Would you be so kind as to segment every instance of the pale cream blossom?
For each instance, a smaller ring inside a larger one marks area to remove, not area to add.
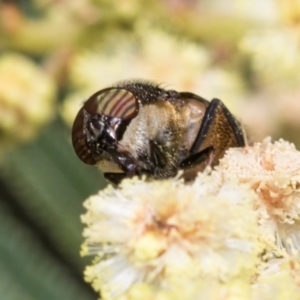
[[[96,290],[101,292],[103,299],[114,299],[126,294],[133,285],[140,283],[152,284],[160,293],[165,290],[173,294],[171,289],[184,279],[187,285],[196,280],[207,278],[225,283],[238,276],[249,280],[257,272],[258,255],[262,249],[257,237],[258,233],[257,218],[255,212],[251,210],[251,204],[256,196],[247,185],[237,184],[220,176],[211,176],[207,173],[200,175],[192,185],[186,185],[178,179],[148,182],[136,179],[123,181],[119,189],[110,187],[96,195],[89,198],[85,203],[88,212],[82,217],[83,222],[88,225],[83,234],[86,240],[83,246],[82,254],[96,255],[97,259],[86,269],[85,276],[86,280],[90,282]]]
[[[165,290],[157,289],[154,285],[143,283],[133,284],[125,294],[117,298],[117,300],[138,300],[142,299],[153,300],[180,300],[184,299],[193,300],[275,300],[299,300],[300,287],[285,269],[280,272],[260,275],[258,279],[254,282],[247,281],[245,278],[236,278],[225,283],[226,284],[214,280],[202,278],[187,282],[183,277],[182,281],[172,285],[170,290]]]
[[[81,218],[87,226],[84,232],[85,240],[81,254],[96,256],[92,265],[86,268],[85,277],[105,299],[132,300],[145,299],[162,300],[197,299],[220,300],[299,299],[300,288],[299,231],[299,205],[300,154],[291,143],[280,140],[274,143],[268,138],[262,142],[243,148],[229,149],[214,171],[207,170],[199,174],[192,184],[186,185],[177,178],[166,180],[149,182],[139,179],[124,180],[118,188],[109,187],[97,195],[90,197],[85,203],[88,212]]]
[[[252,287],[253,293],[253,298],[256,300],[262,299],[266,300],[281,299],[299,299],[300,291],[300,258],[296,250],[291,255],[287,254],[280,258],[274,258],[263,264],[258,277],[255,283]]]
[[[300,250],[300,152],[296,150],[294,145],[285,141],[281,140],[272,143],[269,137],[261,143],[256,143],[252,146],[248,146],[244,148],[229,149],[223,159],[221,159],[218,171],[227,175],[225,176],[233,176],[238,179],[241,183],[248,183],[259,197],[253,202],[253,208],[258,214],[260,227],[263,234],[263,238],[270,244],[275,243],[279,250],[286,250],[290,253],[295,249]]]
[[[140,299],[155,300],[183,300],[181,299],[196,300],[250,300],[251,292],[251,286],[249,282],[243,279],[235,279],[225,284],[211,279],[198,278],[192,281],[187,281],[182,276],[182,280],[172,285],[170,289],[166,289],[164,290],[156,288],[154,285],[142,283],[135,284],[123,295],[117,298],[117,300],[136,300]]]

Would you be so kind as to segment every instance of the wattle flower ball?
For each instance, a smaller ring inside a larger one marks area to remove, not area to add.
[[[111,186],[86,200],[85,205],[87,212],[81,219],[86,225],[84,232],[85,241],[82,247],[82,254],[95,256],[93,263],[85,269],[85,278],[104,299],[134,300],[141,299],[215,299],[245,299],[249,300],[270,299],[298,299],[300,294],[299,231],[299,209],[300,154],[293,145],[281,140],[274,143],[267,139],[262,143],[257,143],[250,147],[229,149],[217,168],[199,174],[192,184],[185,184],[179,175],[173,179],[154,181],[134,178],[125,180],[116,188]]]

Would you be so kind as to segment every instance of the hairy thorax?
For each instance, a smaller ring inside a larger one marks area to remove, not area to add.
[[[166,155],[166,164],[162,167],[156,169],[155,177],[160,178],[169,176],[176,171],[181,160],[183,160],[195,139],[196,135],[199,130],[201,120],[198,113],[197,121],[193,122],[195,111],[190,105],[175,105],[165,101],[159,101],[152,104],[145,105],[141,108],[137,117],[131,121],[125,132],[120,144],[126,149],[137,159],[143,159],[144,163],[143,168],[147,169],[151,168],[151,164],[152,160],[150,156],[150,141],[154,142]]]

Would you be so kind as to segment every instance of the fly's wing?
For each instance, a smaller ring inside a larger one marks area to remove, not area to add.
[[[206,110],[206,114],[203,118],[200,130],[191,149],[191,155],[198,153],[210,147],[214,147],[214,154],[213,159],[211,164],[213,165],[217,163],[219,159],[223,156],[226,150],[231,147],[241,147],[245,146],[245,139],[243,129],[241,125],[235,118],[221,101],[217,99],[213,99],[209,104]]]

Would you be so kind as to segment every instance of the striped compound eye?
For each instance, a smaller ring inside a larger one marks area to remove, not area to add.
[[[73,147],[78,157],[86,164],[96,164],[101,158],[106,147],[112,146],[116,143],[132,119],[137,116],[139,108],[138,102],[135,96],[130,92],[123,88],[108,88],[100,91],[91,96],[84,104],[78,113],[73,124],[72,135],[72,139]]]
[[[100,91],[93,95],[88,100],[84,105],[85,110],[92,115],[96,114],[114,118],[118,118],[122,120],[131,120],[137,115],[138,111],[138,104],[136,99],[134,95],[130,92],[124,89],[116,88],[109,88]]]

